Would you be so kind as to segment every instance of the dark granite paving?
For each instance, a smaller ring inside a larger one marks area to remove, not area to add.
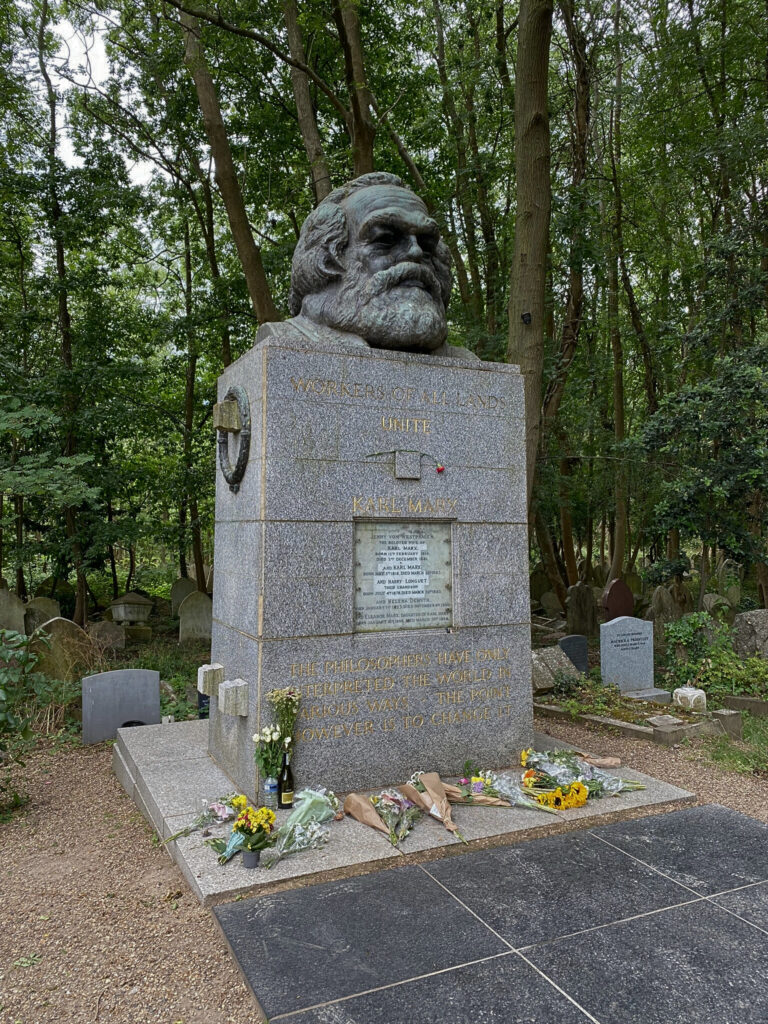
[[[246,979],[268,1018],[303,1024],[610,1024],[743,1024],[768,1018],[768,826],[713,804],[455,857],[219,906],[213,910]]]

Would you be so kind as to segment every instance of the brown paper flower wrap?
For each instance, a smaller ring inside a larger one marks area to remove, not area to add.
[[[418,780],[424,787],[424,793],[408,782],[398,788],[408,798],[430,815],[443,823],[446,830],[455,834],[464,841],[452,819],[450,804],[444,784],[436,772],[418,774]]]
[[[380,831],[389,837],[389,830],[387,826],[378,814],[366,795],[351,792],[345,799],[343,807],[344,812],[360,822]]]

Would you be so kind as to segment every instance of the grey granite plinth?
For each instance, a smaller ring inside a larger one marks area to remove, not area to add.
[[[303,694],[293,765],[298,784],[323,784],[340,790],[389,784],[420,768],[456,775],[468,758],[493,768],[510,762],[532,737],[523,398],[518,368],[495,363],[457,364],[455,360],[396,352],[305,349],[267,340],[226,369],[219,383],[219,401],[235,387],[248,398],[251,433],[248,464],[234,486],[219,465],[217,476],[212,660],[224,666],[225,678],[248,682],[248,715],[225,715],[216,696],[211,697],[210,753],[245,793],[255,794],[252,736],[271,720],[266,692],[292,684]],[[234,464],[244,441],[236,431],[226,436],[225,468]],[[372,537],[396,537],[390,562],[371,549]],[[372,521],[386,526],[381,532],[363,528]]]

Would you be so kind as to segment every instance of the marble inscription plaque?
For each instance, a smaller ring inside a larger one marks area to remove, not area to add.
[[[404,522],[379,521],[355,523],[355,630],[368,631],[450,627],[453,621],[451,523],[418,521]]]

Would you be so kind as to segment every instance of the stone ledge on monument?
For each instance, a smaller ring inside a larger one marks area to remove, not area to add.
[[[247,716],[249,711],[248,697],[249,691],[249,683],[241,678],[223,681],[218,688],[218,705],[220,713],[231,716]]]

